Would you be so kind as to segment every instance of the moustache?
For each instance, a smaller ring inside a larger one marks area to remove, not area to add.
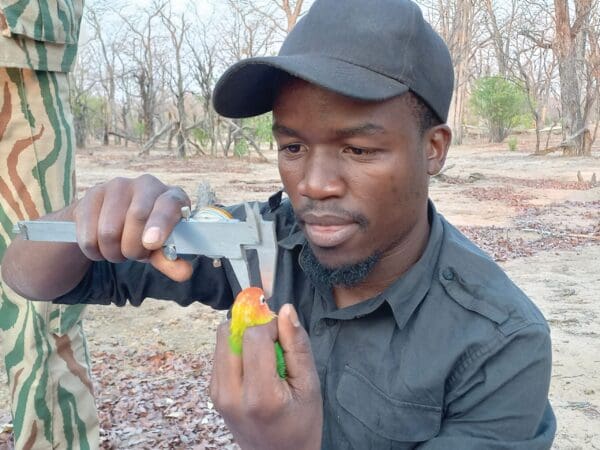
[[[304,217],[310,214],[334,216],[357,223],[362,230],[366,229],[369,224],[369,220],[363,214],[345,209],[333,203],[318,203],[313,200],[309,200],[306,204],[299,208],[294,210],[295,215],[298,222],[301,226],[305,225]]]

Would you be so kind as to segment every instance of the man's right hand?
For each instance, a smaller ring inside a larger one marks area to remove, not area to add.
[[[42,300],[51,300],[73,289],[83,277],[92,261],[107,260],[113,262],[121,262],[128,259],[148,262],[171,279],[181,281],[188,279],[192,272],[191,265],[183,260],[170,261],[162,254],[162,246],[174,227],[181,218],[181,207],[190,206],[190,199],[181,188],[166,185],[151,175],[143,175],[135,179],[117,178],[89,189],[84,196],[62,210],[46,215],[43,220],[75,221],[77,233],[77,245],[71,244],[27,241],[20,238],[15,239],[8,248],[2,263],[2,277],[15,291],[28,298]]]
[[[92,261],[105,260],[113,262],[121,262],[128,260],[148,261],[157,269],[174,280],[181,281],[188,279],[191,275],[191,265],[182,260],[171,261],[165,258],[161,250],[162,246],[174,227],[181,218],[181,207],[190,206],[189,196],[180,188],[166,185],[151,175],[143,175],[135,179],[117,178],[94,187],[87,191],[86,195],[73,206],[73,219],[76,224],[78,244],[84,255]]]

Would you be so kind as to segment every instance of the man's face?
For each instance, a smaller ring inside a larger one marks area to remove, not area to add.
[[[320,263],[329,268],[337,268],[362,262],[376,255],[384,258],[401,250],[407,238],[416,226],[426,226],[422,220],[426,213],[428,193],[428,157],[424,147],[426,141],[420,133],[418,119],[405,99],[400,97],[382,102],[361,102],[336,94],[300,80],[293,80],[284,84],[276,98],[273,111],[274,121],[273,129],[279,150],[278,160],[281,177],[299,222],[314,254]]]

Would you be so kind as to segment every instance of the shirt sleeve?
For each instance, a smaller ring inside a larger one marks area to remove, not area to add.
[[[173,301],[185,307],[194,302],[201,302],[217,309],[228,309],[233,301],[233,295],[230,279],[232,272],[227,260],[218,260],[223,263],[215,267],[213,260],[202,256],[192,258],[193,276],[185,282],[177,282],[170,279],[148,264],[132,261],[116,264],[105,261],[94,262],[83,279],[73,290],[53,301],[58,304],[95,304],[123,306],[128,303],[134,306],[139,306],[145,298],[152,298]]]
[[[551,372],[551,349],[549,331],[544,324],[530,324],[508,337],[500,335],[494,349],[485,355],[474,357],[447,395],[446,410],[438,436],[418,446],[418,450],[442,450],[454,448],[464,450],[486,449],[491,450],[537,450],[550,449],[556,428],[556,421],[548,400],[548,394]]]

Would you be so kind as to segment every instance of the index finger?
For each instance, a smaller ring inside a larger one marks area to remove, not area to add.
[[[184,191],[178,187],[172,187],[155,199],[154,206],[146,223],[143,236],[143,244],[146,249],[151,250],[159,250],[175,226],[181,219],[181,211],[182,207],[191,205],[190,199]]]
[[[281,380],[276,370],[275,342],[277,339],[277,326],[276,321],[271,321],[269,324],[252,327],[245,329],[243,345],[243,373],[244,393],[254,395],[260,399],[263,395],[269,396],[275,386],[279,384]]]

